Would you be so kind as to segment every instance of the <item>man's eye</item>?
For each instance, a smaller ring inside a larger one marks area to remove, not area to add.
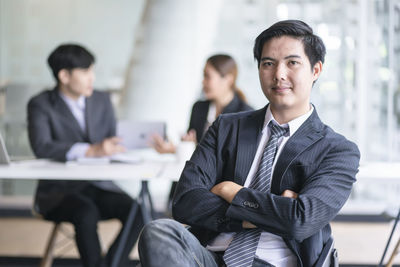
[[[291,65],[296,65],[300,63],[296,61],[295,61],[289,61],[290,66]]]
[[[273,62],[265,61],[264,63],[263,61],[263,66],[273,66]]]

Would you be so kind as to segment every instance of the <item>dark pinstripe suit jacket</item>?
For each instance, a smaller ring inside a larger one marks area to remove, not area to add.
[[[85,110],[86,124],[87,131],[83,132],[74,116],[66,104],[59,95],[58,90],[54,89],[49,91],[45,91],[34,97],[28,102],[28,131],[30,143],[34,154],[39,158],[47,158],[59,161],[66,161],[65,157],[68,150],[77,142],[97,143],[108,137],[115,136],[116,128],[116,121],[114,115],[113,108],[108,94],[104,92],[94,91],[92,95],[86,99],[86,106]],[[62,181],[40,180],[36,192],[35,209],[43,215],[54,207],[56,207],[66,194],[79,191],[89,182],[69,181]]]
[[[223,181],[231,181],[243,185],[252,164],[261,135],[266,109],[232,114],[221,115],[211,127],[195,151],[191,159],[187,162],[179,181],[173,204],[173,215],[178,221],[191,225],[195,234],[203,244],[221,232],[240,231],[242,221],[249,221],[266,231],[281,236],[298,258],[298,266],[313,266],[322,250],[324,244],[331,235],[330,222],[336,215],[348,198],[358,170],[360,154],[357,146],[332,130],[321,122],[315,110],[312,114],[286,143],[275,166],[270,193],[265,194],[249,188],[241,189],[230,204],[209,191],[213,186]],[[279,196],[286,188],[299,193],[298,199],[293,199]]]

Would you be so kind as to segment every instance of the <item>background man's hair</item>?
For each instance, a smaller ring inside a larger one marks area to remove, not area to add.
[[[77,68],[82,68],[86,69],[90,67],[95,61],[95,57],[85,48],[77,44],[62,44],[55,49],[49,56],[47,60],[49,67],[50,67],[55,78],[58,82],[58,75],[59,71],[63,69],[70,70]]]
[[[266,42],[273,38],[284,36],[290,36],[298,39],[302,41],[304,48],[305,53],[309,60],[312,68],[320,60],[323,64],[325,58],[326,50],[325,46],[321,38],[314,34],[312,28],[308,25],[302,21],[298,20],[287,20],[283,21],[280,21],[274,24],[270,27],[262,32],[256,39],[253,51],[255,60],[256,59],[259,67],[260,63],[261,57],[263,47]]]

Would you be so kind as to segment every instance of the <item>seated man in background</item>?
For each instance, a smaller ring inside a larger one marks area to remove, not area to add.
[[[291,20],[276,23],[261,33],[255,40],[254,56],[258,64],[258,72],[262,90],[269,103],[261,110],[220,115],[206,133],[182,172],[173,201],[173,215],[179,222],[190,225],[193,235],[179,223],[168,219],[153,221],[143,228],[139,243],[139,253],[142,266],[187,267],[191,266],[266,267],[308,267],[315,266],[325,245],[330,241],[331,231],[329,223],[337,214],[348,198],[358,170],[360,154],[357,146],[322,123],[314,107],[310,102],[311,91],[322,70],[325,54],[325,47],[322,41],[307,24],[301,21]]]
[[[116,136],[116,121],[108,93],[93,90],[94,74],[94,56],[82,46],[71,44],[65,44],[56,48],[47,59],[57,83],[53,90],[43,92],[31,99],[28,104],[28,129],[30,144],[35,155],[39,158],[47,158],[59,161],[73,160],[84,157],[98,157],[111,155],[124,150]],[[70,222],[74,225],[76,242],[83,265],[88,267],[101,266],[107,266],[112,260],[120,235],[116,238],[104,260],[101,257],[101,248],[97,231],[98,220],[116,218],[124,224],[134,200],[124,192],[111,181],[51,181],[41,180],[38,185],[35,198],[35,209],[46,219],[58,222],[63,221]],[[139,212],[135,220],[135,226],[130,231],[128,240],[123,252],[122,261],[126,261],[142,226],[142,221]]]

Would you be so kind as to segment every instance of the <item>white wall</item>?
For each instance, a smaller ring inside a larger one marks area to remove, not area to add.
[[[135,35],[135,29],[140,18],[145,0],[118,0],[114,1],[100,0],[59,0],[55,1],[49,0],[0,0],[0,56],[1,60],[0,71],[0,80],[8,80],[13,83],[26,84],[35,89],[39,89],[43,86],[52,86],[54,82],[46,63],[47,57],[54,48],[64,42],[74,42],[81,43],[94,53],[97,59],[96,69],[97,77],[96,86],[101,88],[108,87],[118,87],[122,85],[127,63],[132,52]]]

